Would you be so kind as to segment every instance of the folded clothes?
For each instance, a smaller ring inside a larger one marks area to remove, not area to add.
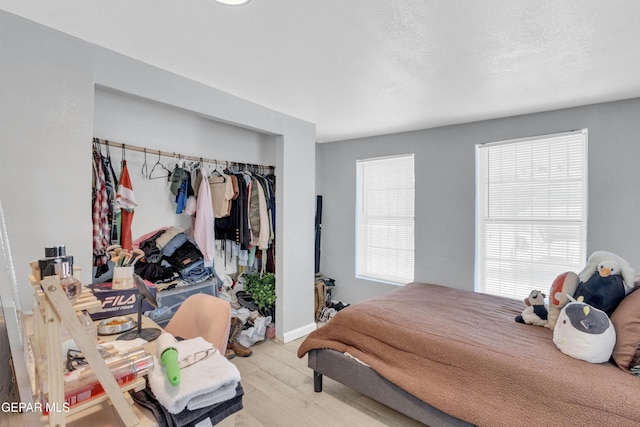
[[[167,378],[165,368],[155,355],[155,368],[149,375],[149,385],[159,402],[172,414],[178,414],[186,408],[192,410],[201,408],[225,401],[233,397],[237,386],[240,380],[240,374],[236,366],[217,351],[209,357],[191,365],[181,370],[180,384],[172,387]],[[178,352],[178,359],[210,348],[212,344],[200,337],[177,342],[175,346]]]
[[[161,252],[163,256],[170,257],[174,254],[175,250],[184,244],[188,239],[185,233],[179,233],[174,236],[171,239],[167,244],[162,247]]]
[[[204,259],[199,259],[180,269],[180,272],[183,277],[188,275],[191,274],[200,274],[201,272],[205,271],[206,268],[204,264]]]
[[[159,427],[180,427],[200,425],[199,423],[205,421],[202,425],[216,425],[227,417],[243,409],[243,404],[242,400],[244,392],[239,382],[236,388],[234,397],[223,402],[195,410],[186,409],[177,414],[171,414],[158,401],[149,387],[136,392],[129,391],[135,402],[149,409],[154,415]]]
[[[176,248],[172,256],[167,258],[167,261],[172,265],[180,269],[186,267],[186,266],[203,258],[203,256],[199,249],[191,242],[187,240],[180,247]]]
[[[173,226],[168,227],[164,233],[157,237],[156,241],[156,245],[158,249],[162,250],[167,243],[173,239],[177,235],[184,231]]]

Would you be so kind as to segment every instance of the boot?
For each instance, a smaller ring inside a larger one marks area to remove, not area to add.
[[[248,357],[252,355],[252,350],[251,350],[236,341],[235,342],[227,344],[227,349],[231,349],[235,354],[236,356],[243,357]]]
[[[233,359],[236,355],[235,351],[232,349],[228,347],[226,350],[225,355],[225,357],[229,360]]]
[[[231,320],[230,332],[227,347],[227,354],[231,350],[234,354],[234,356],[244,357],[248,357],[252,355],[252,351],[246,347],[237,342],[237,338],[243,329],[243,325],[242,320],[234,316]]]

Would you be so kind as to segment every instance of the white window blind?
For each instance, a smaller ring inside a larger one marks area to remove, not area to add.
[[[520,299],[525,298],[533,288],[547,292],[555,277],[565,271],[581,271],[586,258],[587,204],[587,129],[579,131],[477,146],[477,262],[476,267],[477,289],[481,292]]]
[[[414,278],[414,155],[409,155],[362,160],[357,162],[357,252],[356,273],[358,277],[400,284],[412,282]]]

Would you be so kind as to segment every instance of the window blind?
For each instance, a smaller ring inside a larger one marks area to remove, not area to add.
[[[414,273],[414,155],[409,155],[362,160],[357,161],[357,235],[356,240],[357,252],[356,273],[358,277],[400,284],[413,281]]]
[[[548,290],[555,277],[565,271],[581,271],[586,258],[587,204],[587,129],[579,131],[477,146],[477,237],[476,242],[478,253],[476,268],[477,289],[481,292],[521,299],[526,297],[532,289]]]

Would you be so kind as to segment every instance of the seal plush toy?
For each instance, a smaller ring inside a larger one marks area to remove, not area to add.
[[[531,325],[548,327],[548,322],[547,320],[548,312],[544,304],[545,294],[538,290],[533,290],[524,301],[527,306],[521,315],[516,316],[515,321],[521,323],[529,324]]]
[[[580,283],[573,295],[575,299],[582,297],[584,302],[603,311],[609,316],[611,315],[619,303],[632,288],[634,284],[635,272],[625,260],[614,254],[608,252],[600,251],[592,254],[589,258],[587,265],[579,275],[580,279]]]
[[[558,349],[569,356],[592,363],[600,363],[607,362],[610,358],[616,342],[616,335],[614,327],[609,318],[605,313],[582,302],[570,302],[562,309],[553,332],[553,341]]]

